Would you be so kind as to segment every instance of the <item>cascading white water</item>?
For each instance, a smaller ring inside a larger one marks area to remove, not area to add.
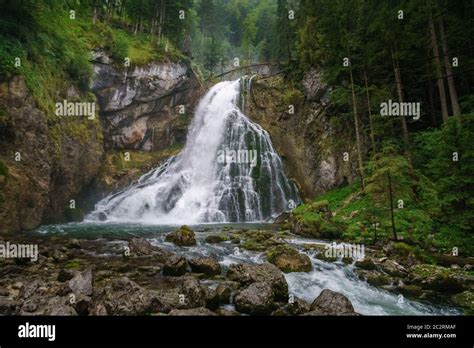
[[[239,109],[240,80],[217,83],[201,100],[189,129],[186,145],[180,154],[170,159],[164,164],[141,177],[137,183],[120,192],[107,197],[97,204],[94,211],[88,216],[87,220],[104,220],[116,222],[137,222],[163,224],[189,224],[205,222],[232,222],[265,221],[289,209],[292,203],[299,203],[296,187],[285,176],[280,158],[274,150],[268,133],[258,125],[249,120]]]

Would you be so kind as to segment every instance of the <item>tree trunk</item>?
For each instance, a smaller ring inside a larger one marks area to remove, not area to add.
[[[165,0],[161,0],[161,9],[160,14],[159,31],[159,39],[161,42],[161,38],[163,33],[163,25],[165,17],[165,11],[166,7]]]
[[[375,139],[373,126],[372,111],[371,113],[370,97],[368,87],[368,81],[366,69],[365,64],[364,67],[364,74],[365,86],[367,102],[368,112],[369,117],[370,135],[373,155],[376,151],[375,144]]]
[[[391,217],[392,229],[394,240],[398,240],[395,224],[394,215],[393,197],[392,184],[390,172],[388,172],[389,193],[390,203]]]
[[[352,65],[350,65],[350,70],[349,68],[350,75],[351,87],[353,107],[353,111],[355,127],[356,135],[356,142],[358,159],[359,169],[359,173],[361,178],[361,182],[362,190],[366,189],[365,188],[364,174],[362,158],[361,147],[361,141],[360,139],[359,128],[357,110],[354,83],[352,69]],[[350,58],[348,53],[349,60],[350,62]]]
[[[439,22],[441,45],[443,51],[445,67],[446,69],[448,85],[453,113],[453,115],[460,115],[460,110],[457,93],[455,85],[454,80],[453,74],[448,53],[448,49],[447,42],[444,29],[444,25],[442,19]]]
[[[429,24],[433,53],[434,57],[434,61],[436,72],[438,88],[440,97],[442,114],[443,122],[446,122],[448,119],[448,112],[446,98],[444,83],[440,64],[439,55],[439,51],[436,36],[435,28],[431,15],[430,17]]]
[[[434,104],[434,90],[433,85],[431,81],[428,81],[428,96],[430,108],[431,120],[431,125],[432,127],[436,127],[437,125],[437,121],[436,112]]]
[[[397,61],[394,57],[393,49],[392,47],[391,51],[393,66],[396,83],[397,92],[399,103],[403,103],[404,98],[403,97],[403,89],[402,85],[401,76],[398,60]],[[410,143],[409,142],[409,136],[405,117],[401,116],[400,119],[402,127],[403,137],[406,147],[408,148]]]

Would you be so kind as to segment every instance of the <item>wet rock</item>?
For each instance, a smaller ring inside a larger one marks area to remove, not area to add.
[[[55,250],[52,255],[53,260],[56,262],[61,262],[66,261],[68,257],[67,256],[64,252],[62,252],[59,250]]]
[[[90,268],[82,272],[77,273],[68,283],[70,290],[76,295],[82,294],[83,295],[92,295],[93,290],[92,283],[92,271]]]
[[[166,262],[163,268],[163,275],[172,276],[180,276],[185,274],[187,270],[187,262],[185,258],[181,256],[177,255],[172,255]]]
[[[221,269],[220,265],[217,261],[212,258],[207,257],[204,257],[200,258],[190,259],[189,263],[193,272],[199,273],[203,273],[208,276],[212,276],[217,275],[221,273]]]
[[[74,307],[78,315],[88,315],[89,313],[89,307],[91,303],[91,297],[87,296],[81,294],[81,295],[76,296],[72,302],[70,298],[71,305]]]
[[[25,301],[22,307],[22,311],[24,312],[31,313],[35,312],[38,308],[38,306],[34,301],[30,299],[30,300]]]
[[[229,267],[227,275],[229,280],[237,281],[238,282],[245,286],[252,283],[261,282],[269,284],[273,291],[275,301],[286,301],[288,298],[288,285],[284,276],[280,269],[269,263],[256,265],[246,264],[234,264]]]
[[[231,288],[228,286],[224,284],[219,284],[215,290],[218,297],[220,303],[225,304],[230,303],[231,292],[232,292]]]
[[[293,299],[273,312],[272,313],[273,316],[292,316],[301,315],[310,311],[310,304],[303,300],[295,297]]]
[[[324,250],[319,250],[319,251],[315,256],[316,259],[321,260],[327,262],[333,262],[337,261],[337,257],[332,256],[330,255],[331,253],[326,254],[326,250],[322,249]]]
[[[375,270],[376,268],[376,266],[373,260],[373,259],[366,257],[362,260],[359,260],[355,262],[355,266],[358,268],[366,270]]]
[[[474,315],[474,293],[471,289],[470,291],[465,291],[461,293],[457,294],[452,297],[453,302],[464,309],[464,314],[467,315]]]
[[[184,304],[185,308],[205,307],[206,303],[206,295],[208,295],[205,289],[198,280],[192,277],[185,277],[183,284],[182,282],[181,292],[184,296]]]
[[[222,316],[239,316],[242,315],[238,312],[233,310],[229,310],[224,308],[219,308],[214,311],[217,315]]]
[[[234,235],[231,235],[230,238],[231,243],[236,244],[240,244],[241,240],[238,236]]]
[[[45,282],[41,279],[35,279],[30,282],[25,284],[24,286],[23,283],[18,293],[18,297],[24,299],[30,298],[32,296],[36,293],[41,293],[41,289],[45,287]]]
[[[12,315],[16,314],[17,307],[20,305],[20,302],[9,297],[4,296],[0,296],[0,314],[5,315]]]
[[[474,285],[474,276],[470,275],[461,269],[452,269],[439,266],[423,264],[424,265],[416,265],[411,268],[410,277],[410,281],[414,284],[419,286],[424,289],[433,290],[442,293],[459,293],[469,289],[470,287]]]
[[[22,282],[14,282],[16,283],[12,284],[12,288],[16,290],[21,290],[23,287],[24,286]]]
[[[296,249],[286,245],[279,245],[268,250],[266,254],[268,261],[276,266],[281,270],[286,273],[295,272],[309,272],[312,270],[312,266],[310,258],[307,255],[299,253]]]
[[[57,280],[60,282],[65,282],[72,279],[74,277],[74,273],[70,270],[66,269],[61,269],[58,274],[58,276]]]
[[[387,275],[383,273],[377,271],[361,270],[357,269],[356,272],[360,279],[367,281],[370,285],[377,286],[381,286],[388,285],[393,283],[393,279]]]
[[[311,312],[304,314],[307,315],[325,315],[346,316],[358,315],[354,310],[353,306],[349,299],[345,296],[337,292],[328,289],[324,289],[321,293],[313,302],[311,305]]]
[[[92,300],[90,312],[91,315],[143,315],[160,312],[165,313],[169,312],[170,308],[161,301],[157,292],[153,290],[148,290],[141,287],[136,283],[125,277],[112,280],[111,284],[95,291]]]
[[[174,232],[170,233],[166,236],[165,240],[169,242],[173,242],[175,245],[182,246],[189,246],[196,245],[196,241],[194,232],[187,226],[185,225],[183,226],[182,226]]]
[[[380,265],[381,269],[386,273],[392,276],[397,277],[403,277],[407,276],[408,272],[405,268],[395,261],[393,260],[388,259],[381,263]]]
[[[129,243],[130,252],[131,254],[140,256],[143,255],[150,255],[161,250],[158,246],[154,246],[147,240],[143,238],[135,237],[129,240],[128,245]]]
[[[169,312],[170,317],[171,316],[216,316],[216,314],[207,308],[201,307],[197,308],[189,309],[175,309]]]
[[[272,231],[251,230],[247,231],[243,231],[240,235],[242,242],[240,246],[244,249],[255,251],[266,251],[271,247],[283,244],[283,242],[278,239],[276,234]]]
[[[212,244],[220,243],[227,240],[227,237],[223,235],[210,235],[205,238],[205,240],[206,242]]]
[[[220,298],[216,291],[216,290],[213,289],[205,286],[203,286],[204,293],[206,305],[206,309],[207,308],[214,310],[218,308],[220,304]]]
[[[141,266],[137,268],[137,271],[142,274],[146,274],[146,275],[151,277],[156,275],[160,273],[162,271],[162,267],[160,266]]]
[[[273,300],[273,291],[271,286],[268,283],[259,282],[251,284],[236,295],[234,299],[235,306],[238,312],[254,315],[266,315],[270,314],[273,310],[275,306]]]
[[[423,294],[423,290],[418,286],[410,284],[403,284],[402,282],[402,284],[396,287],[395,291],[409,298],[418,298]]]

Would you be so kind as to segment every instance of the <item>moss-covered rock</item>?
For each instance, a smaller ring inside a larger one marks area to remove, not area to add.
[[[279,240],[277,235],[272,231],[248,230],[250,231],[242,231],[239,235],[240,240],[241,238],[240,246],[244,249],[256,251],[265,251],[274,246],[283,244],[283,242]]]
[[[359,260],[355,262],[355,266],[361,269],[369,270],[373,270],[376,269],[376,266],[374,262],[371,258],[366,257],[362,260]]]
[[[325,249],[320,249],[320,250],[315,256],[316,259],[321,260],[327,262],[333,262],[337,261],[337,257],[333,256],[332,253],[326,253],[327,250]]]
[[[453,302],[464,309],[464,314],[467,315],[474,315],[474,293],[472,290],[468,290],[461,293],[457,294],[452,297]]]
[[[404,242],[396,242],[388,244],[385,248],[386,253],[389,258],[394,259],[399,263],[406,266],[411,266],[415,264],[426,263],[431,263],[432,259],[427,253],[423,251],[420,247],[408,244]]]
[[[180,227],[180,228],[173,232],[168,234],[165,239],[166,241],[174,243],[175,245],[182,246],[189,246],[196,245],[196,241],[194,231],[189,227],[185,225],[184,225]]]
[[[307,255],[300,253],[295,249],[287,245],[279,245],[268,250],[266,253],[267,260],[271,263],[275,265],[285,273],[296,272],[308,272],[312,270],[312,266],[310,258]]]
[[[222,242],[227,240],[228,239],[227,236],[223,235],[219,234],[221,235],[210,235],[205,238],[205,240],[207,243],[214,244]]]
[[[376,271],[365,270],[357,269],[356,272],[360,279],[367,281],[368,284],[378,287],[381,286],[389,285],[393,283],[393,279],[389,276],[383,273]]]
[[[416,265],[411,268],[410,279],[412,283],[419,286],[424,289],[432,290],[444,293],[459,293],[472,287],[474,283],[474,277],[463,270],[459,269],[452,269],[439,266],[424,264]]]
[[[405,296],[409,298],[418,298],[423,294],[423,290],[419,286],[411,284],[402,284],[396,288],[396,292],[400,293]]]

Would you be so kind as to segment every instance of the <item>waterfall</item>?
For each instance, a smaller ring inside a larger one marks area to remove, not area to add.
[[[287,210],[300,201],[295,185],[289,181],[283,170],[282,162],[272,145],[269,135],[262,127],[248,119],[238,106],[241,80],[221,82],[212,87],[199,103],[189,129],[186,144],[181,153],[173,157],[157,168],[142,176],[136,183],[121,191],[105,198],[96,204],[95,210],[87,216],[87,220],[97,221],[104,220],[115,222],[137,222],[159,224],[191,224],[207,222],[246,222],[267,221]]]

